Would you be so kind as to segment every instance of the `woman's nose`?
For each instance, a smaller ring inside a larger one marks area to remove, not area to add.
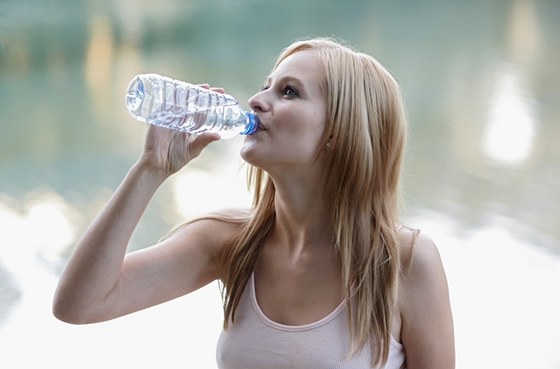
[[[269,104],[267,103],[264,94],[265,96],[266,89],[265,91],[261,91],[252,96],[248,101],[249,106],[253,111],[258,112],[262,112],[268,110],[268,108]]]

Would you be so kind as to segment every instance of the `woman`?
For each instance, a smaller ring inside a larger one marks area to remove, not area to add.
[[[224,286],[224,329],[219,341],[217,357],[220,368],[371,368],[446,369],[454,367],[453,325],[445,274],[435,244],[423,234],[398,225],[397,218],[398,187],[406,135],[406,121],[398,85],[388,72],[373,58],[327,38],[295,42],[282,53],[262,89],[248,102],[261,121],[258,132],[246,138],[240,154],[250,166],[250,179],[254,189],[254,206],[248,211],[224,211],[189,222],[156,245],[127,255],[127,244],[145,208],[159,186],[220,136],[208,133],[195,137],[152,126],[148,130],[144,151],[110,201],[81,238],[61,278],[54,302],[54,313],[59,319],[73,323],[89,323],[111,319],[179,297],[218,279]]]

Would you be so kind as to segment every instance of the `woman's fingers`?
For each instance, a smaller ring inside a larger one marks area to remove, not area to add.
[[[220,140],[220,135],[216,133],[211,133],[203,133],[197,136],[191,141],[189,145],[190,157],[192,159],[200,155],[203,149],[209,145],[210,143],[215,141]]]

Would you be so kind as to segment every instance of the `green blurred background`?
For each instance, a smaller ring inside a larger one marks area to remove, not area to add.
[[[156,1],[104,0],[0,0],[0,352],[0,367],[13,368],[55,367],[62,368],[116,367],[215,368],[214,349],[222,318],[218,287],[213,284],[192,295],[116,321],[78,328],[55,321],[50,312],[50,303],[57,279],[74,242],[110,195],[140,152],[146,127],[132,119],[125,110],[124,96],[128,83],[137,73],[154,72],[191,82],[221,86],[244,103],[260,87],[280,50],[296,39],[311,36],[335,36],[378,58],[397,77],[404,91],[411,128],[405,175],[405,223],[426,231],[438,243],[448,275],[455,318],[458,369],[501,368],[560,368],[560,144],[560,42],[560,2],[556,0],[428,0],[424,1],[260,0],[160,0]],[[251,198],[244,188],[244,169],[238,154],[243,139],[237,138],[212,145],[190,168],[174,176],[155,197],[132,242],[131,249],[148,246],[176,224],[197,213],[224,206],[249,204]]]

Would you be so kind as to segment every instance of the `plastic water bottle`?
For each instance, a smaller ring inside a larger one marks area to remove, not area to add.
[[[126,97],[127,108],[132,116],[141,121],[179,131],[198,134],[205,132],[218,132],[222,138],[230,138],[239,134],[248,135],[252,134],[256,131],[259,124],[258,117],[253,113],[244,111],[237,100],[229,95],[216,92],[202,87],[155,74],[142,74],[135,77],[129,85]]]

